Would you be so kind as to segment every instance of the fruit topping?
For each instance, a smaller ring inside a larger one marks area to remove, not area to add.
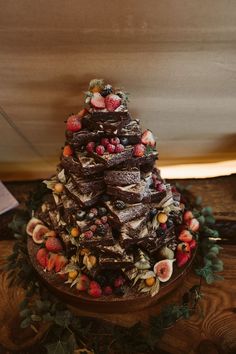
[[[92,79],[89,84],[89,90],[94,93],[99,92],[101,92],[104,88],[104,80],[102,79]]]
[[[95,217],[96,216],[98,215],[98,209],[94,207],[95,208],[92,208],[90,209],[90,213],[93,213]]]
[[[62,193],[64,189],[64,185],[61,183],[56,183],[54,187],[54,192],[58,194]]]
[[[148,145],[152,147],[155,147],[156,141],[155,143],[155,139],[152,132],[148,129],[144,131],[141,138],[141,141],[144,145]]]
[[[175,260],[176,259],[172,260],[167,259],[157,262],[154,266],[154,272],[159,280],[162,282],[165,282],[169,280],[173,272],[173,263]]]
[[[57,252],[55,253],[62,251],[63,249],[61,242],[58,238],[54,238],[50,237],[52,238],[48,238],[45,245],[47,250],[51,252]]]
[[[42,221],[34,217],[32,217],[29,221],[26,227],[26,233],[30,236],[34,235],[33,234],[33,232],[35,228],[38,224],[42,224]]]
[[[110,139],[110,143],[114,145],[118,145],[120,143],[120,139],[118,137],[114,137]]]
[[[188,253],[190,252],[190,248],[189,243],[185,242],[180,242],[182,243],[179,243],[177,247],[177,251],[184,252],[184,253]]]
[[[103,145],[98,145],[96,148],[96,153],[101,156],[104,155],[105,149]]]
[[[194,250],[192,249],[196,248],[197,243],[195,239],[192,239],[189,244],[190,248],[190,250]]]
[[[48,263],[48,250],[47,252],[46,248],[41,248],[37,251],[36,258],[37,262],[44,268],[46,268]]]
[[[124,151],[125,149],[123,145],[121,144],[117,144],[115,148],[115,153],[120,153]]]
[[[33,232],[33,233],[32,237],[34,242],[38,244],[39,244],[43,243],[45,239],[44,238],[45,234],[50,230],[47,227],[41,224],[37,224],[34,229]]]
[[[113,92],[112,87],[110,84],[109,84],[105,85],[105,86],[101,92],[101,94],[104,98],[105,97]]]
[[[106,226],[102,224],[98,225],[97,228],[96,233],[100,236],[104,236],[106,234],[107,230]]]
[[[100,297],[102,294],[102,290],[99,284],[95,281],[91,281],[89,285],[88,294],[94,297]]]
[[[77,270],[73,270],[68,273],[68,278],[72,280],[75,280],[76,276],[77,278],[78,272]]]
[[[120,287],[124,284],[125,280],[122,276],[120,276],[116,278],[114,282],[114,286],[115,288],[119,288]]]
[[[116,146],[110,143],[106,146],[107,152],[110,152],[108,153],[113,154],[115,152]]]
[[[88,289],[90,282],[90,281],[87,275],[83,274],[82,273],[79,277],[79,279],[77,283],[76,284],[76,289],[80,291],[86,291]]]
[[[86,146],[87,153],[88,152],[94,152],[95,148],[95,142],[89,142]]]
[[[182,267],[187,263],[190,258],[189,254],[184,252],[178,251],[176,253],[176,257],[177,265],[178,267]]]
[[[97,109],[104,109],[105,107],[105,100],[103,96],[100,96],[102,95],[98,92],[97,92],[93,93],[93,94],[91,98],[91,101],[90,102],[93,107]]]
[[[120,143],[125,146],[129,145],[129,141],[128,138],[124,137],[120,138]]]
[[[185,212],[183,216],[183,220],[186,222],[192,219],[193,219],[193,215],[192,211],[189,211],[189,210]]]
[[[85,216],[86,216],[86,212],[81,210],[82,211],[78,211],[76,214],[76,219],[80,221],[84,220]]]
[[[93,236],[93,232],[90,230],[88,230],[84,232],[84,237],[87,239],[91,239]]]
[[[165,224],[167,222],[168,216],[166,214],[161,212],[162,213],[157,214],[157,219],[160,224]]]
[[[67,120],[66,125],[66,129],[69,131],[76,132],[80,130],[81,130],[82,126],[81,122],[81,118],[77,115],[71,115]]]
[[[112,287],[108,285],[104,287],[103,290],[103,294],[107,296],[112,294],[113,292]]]
[[[79,236],[80,231],[77,227],[73,227],[70,231],[71,236],[75,238]]]
[[[145,278],[145,282],[146,286],[151,287],[155,284],[156,280],[156,278],[155,277],[151,277],[146,279]]]
[[[107,138],[102,138],[101,141],[101,146],[102,144],[105,148],[109,143],[109,139]]]
[[[191,219],[187,222],[188,228],[189,226],[190,231],[197,232],[199,229],[199,225],[200,227],[199,221],[195,218]]]
[[[47,269],[48,271],[52,271],[54,269],[55,265],[55,263],[57,255],[56,253],[50,253],[49,256],[47,265]]]
[[[107,214],[107,211],[105,207],[100,207],[98,210],[98,214],[100,217],[103,216]]]
[[[68,157],[73,155],[73,151],[70,146],[71,145],[65,145],[63,149],[63,155],[64,157]]]
[[[120,105],[121,103],[121,99],[118,95],[114,94],[110,93],[112,94],[110,94],[105,97],[105,105],[108,111],[111,112],[115,111]]]
[[[144,156],[146,148],[145,145],[141,144],[137,144],[134,146],[133,155],[136,157],[140,157]]]
[[[58,255],[56,255],[55,264],[55,272],[60,272],[65,266],[68,262],[68,259],[63,255],[56,254]]]
[[[116,200],[114,203],[114,207],[119,210],[121,210],[125,208],[126,206],[126,204],[121,200]]]
[[[102,224],[106,224],[108,220],[108,217],[106,216],[102,216],[101,219]]]
[[[181,241],[189,243],[193,238],[192,234],[187,230],[182,230],[178,238]]]

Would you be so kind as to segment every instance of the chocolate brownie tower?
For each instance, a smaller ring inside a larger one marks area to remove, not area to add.
[[[36,215],[49,229],[55,230],[64,247],[68,263],[65,272],[75,272],[76,276],[67,279],[71,283],[81,283],[81,274],[98,284],[103,288],[121,295],[128,291],[132,277],[140,271],[151,269],[156,262],[162,259],[161,250],[168,248],[169,252],[173,252],[176,246],[176,229],[181,222],[182,212],[179,193],[173,193],[173,188],[161,178],[157,165],[158,154],[154,137],[150,130],[141,130],[139,119],[132,118],[127,108],[127,94],[122,91],[114,91],[111,85],[105,85],[104,80],[92,80],[86,95],[86,108],[77,114],[69,117],[66,122],[66,141],[61,156],[56,175],[49,181],[44,181],[52,192]]]

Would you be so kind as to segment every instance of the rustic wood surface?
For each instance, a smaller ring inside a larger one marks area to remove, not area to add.
[[[232,354],[236,352],[236,280],[236,236],[234,232],[228,232],[235,229],[236,214],[235,209],[235,189],[236,175],[227,177],[204,180],[191,180],[193,194],[203,196],[203,204],[213,206],[216,216],[219,220],[217,224],[222,224],[222,216],[226,219],[227,228],[222,231],[221,236],[225,242],[221,257],[224,263],[224,280],[209,286],[204,283],[202,287],[203,297],[195,314],[188,320],[180,320],[171,328],[166,331],[158,346],[165,352],[173,354],[201,354],[205,353]],[[9,353],[17,347],[21,349],[21,353],[25,353],[23,349],[24,345],[29,344],[29,332],[20,337],[17,328],[17,304],[23,294],[21,289],[12,290],[8,288],[4,274],[1,274],[0,299],[0,343],[6,347]],[[149,316],[158,313],[160,307],[156,306],[128,316],[122,315],[116,315],[116,323],[128,325],[141,318],[143,322],[147,323]],[[190,272],[179,289],[165,298],[161,304],[179,302],[182,294],[188,289],[199,282],[199,278]],[[26,192],[37,188],[39,181],[27,183],[8,183],[7,186],[22,203],[27,199]],[[14,212],[10,212],[1,217],[1,253],[0,262],[3,262],[3,256],[9,254],[12,244],[11,240],[3,241],[7,237],[6,222]],[[102,318],[114,322],[114,315],[103,315]],[[76,309],[79,315],[87,315],[83,311]],[[231,244],[227,244],[229,234]],[[32,343],[39,338],[31,338]],[[189,184],[189,181],[182,181],[183,184]],[[43,334],[43,328],[38,337]],[[96,313],[92,315],[99,317]]]
[[[55,1],[43,0],[39,1],[25,0],[0,0],[0,41],[1,45],[0,62],[0,129],[1,133],[0,150],[0,178],[35,178],[46,176],[52,169],[57,160],[64,135],[64,119],[72,112],[76,112],[83,103],[83,92],[87,89],[88,81],[94,77],[104,77],[118,87],[123,87],[131,93],[130,110],[134,116],[142,119],[143,126],[153,130],[158,139],[158,145],[162,164],[188,163],[230,160],[235,158],[235,118],[236,108],[234,94],[236,90],[235,70],[236,66],[236,3],[232,0],[149,0],[147,5],[144,1],[127,0],[121,4],[120,0],[114,0],[108,4],[106,0],[100,0],[100,6],[93,0],[59,0]]]

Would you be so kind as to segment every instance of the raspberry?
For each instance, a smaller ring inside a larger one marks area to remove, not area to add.
[[[117,146],[116,144],[115,153],[120,153],[124,151],[124,146],[122,144],[118,144]]]
[[[99,219],[96,219],[95,224],[97,225],[101,225],[102,223],[103,222]]]
[[[105,226],[106,225],[101,224],[99,226],[98,224],[97,230],[96,230],[98,235],[100,236],[104,236],[106,234],[107,230]]]
[[[95,148],[95,142],[89,142],[86,147],[87,152],[94,152]]]
[[[92,208],[91,210],[90,208],[90,213],[93,213],[96,217],[98,214],[98,209],[96,208]]]
[[[97,228],[97,225],[92,225],[91,224],[90,229],[94,234]]]
[[[115,145],[109,143],[106,147],[107,151],[111,154],[115,152],[115,147],[116,149]]]
[[[104,146],[102,145],[98,145],[96,148],[96,153],[101,156],[104,154],[105,150]]]
[[[114,283],[114,287],[117,288],[121,287],[124,283],[125,280],[124,279],[122,276],[119,276],[119,277],[115,279]]]
[[[100,297],[102,294],[102,290],[99,284],[95,281],[91,281],[89,286],[88,293],[90,295],[94,297]]]
[[[84,237],[88,239],[92,238],[93,236],[93,232],[90,230],[84,232]]]
[[[101,146],[102,144],[105,148],[109,143],[109,139],[107,138],[102,138],[101,141]]]
[[[101,219],[102,224],[106,224],[108,219],[107,216],[102,216]]]
[[[104,295],[111,295],[113,291],[111,287],[112,286],[106,286],[103,290]]]
[[[114,145],[116,145],[120,144],[120,139],[118,137],[114,137],[110,139],[110,143]]]

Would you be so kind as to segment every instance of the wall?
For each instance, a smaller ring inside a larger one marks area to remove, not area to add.
[[[43,0],[39,1],[21,0],[0,0],[0,127],[1,131],[0,148],[0,179],[12,179],[44,177],[52,173],[64,141],[64,119],[69,113],[78,111],[83,101],[83,93],[87,88],[88,81],[95,77],[102,77],[110,81],[117,87],[122,87],[131,93],[131,101],[129,107],[132,114],[142,119],[143,125],[153,130],[158,139],[158,148],[160,155],[160,165],[230,160],[236,157],[236,106],[235,102],[236,76],[236,2],[228,0],[177,0],[117,1]]]

